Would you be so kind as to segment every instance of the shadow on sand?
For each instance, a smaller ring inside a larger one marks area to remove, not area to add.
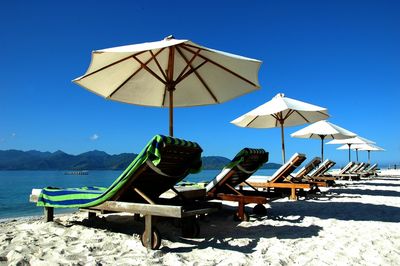
[[[362,195],[376,196],[395,197],[400,197],[400,192],[396,191],[388,190],[379,190],[361,189],[357,189],[354,188],[350,189],[337,189],[333,192],[340,194]]]
[[[347,221],[366,221],[389,222],[400,222],[400,208],[384,205],[378,205],[365,203],[351,202],[333,202],[329,201],[307,201],[285,202],[271,202],[271,209],[269,212],[269,218],[276,219],[285,219],[290,216],[309,217],[307,216],[316,217],[322,219],[335,219]],[[303,219],[297,219],[300,221]]]
[[[276,226],[260,224],[254,225],[255,220],[264,220],[269,218],[252,216],[250,222],[243,224],[233,221],[233,209],[227,207],[219,213],[210,215],[205,222],[201,221],[201,227],[204,232],[200,235],[200,239],[179,238],[173,241],[187,244],[192,246],[179,247],[173,248],[164,246],[162,250],[166,252],[191,252],[193,248],[200,249],[215,248],[215,249],[236,251],[247,254],[254,252],[260,238],[295,239],[316,237],[323,228],[315,225],[306,226],[286,225]],[[236,244],[229,243],[233,240]]]
[[[254,252],[260,238],[266,238],[291,239],[310,238],[317,235],[323,228],[315,225],[311,225],[307,227],[291,225],[278,226],[262,225],[253,226],[246,228],[228,224],[223,226],[219,225],[218,230],[212,233],[208,232],[204,239],[197,240],[181,238],[179,241],[186,244],[193,245],[188,247],[176,247],[178,248],[163,247],[162,250],[168,252],[189,252],[193,250],[193,248],[200,249],[215,248],[215,249],[236,251],[243,253],[252,253]],[[233,245],[229,242],[233,240],[242,244],[239,245]],[[234,227],[234,230],[227,228]]]
[[[156,225],[163,239],[166,239],[172,242],[178,242],[186,245],[173,248],[164,245],[161,249],[164,252],[189,252],[195,249],[206,249],[210,247],[217,249],[235,251],[243,253],[253,253],[260,238],[296,239],[301,238],[310,238],[318,235],[322,228],[321,226],[311,225],[307,227],[294,225],[273,226],[271,225],[251,225],[257,218],[252,216],[249,226],[238,226],[241,223],[233,220],[233,209],[227,207],[219,212],[208,216],[203,220],[199,221],[201,230],[199,238],[185,238],[181,237],[181,229],[170,219],[159,219]],[[130,235],[136,234],[140,236],[143,233],[144,225],[142,221],[135,221],[132,216],[110,215],[106,218],[97,217],[90,220],[86,219],[80,222],[76,221],[71,222],[72,225],[81,225],[94,228],[107,230],[112,232]],[[235,245],[228,243],[233,240],[240,243]],[[266,217],[258,219],[268,219]]]
[[[367,190],[352,188],[347,188],[342,186],[324,195],[315,197],[311,200],[304,200],[284,202],[276,201],[271,202],[268,211],[268,215],[264,217],[251,216],[251,221],[247,223],[235,222],[232,217],[236,207],[226,206],[219,212],[207,216],[204,220],[200,220],[200,238],[181,238],[181,230],[172,220],[159,219],[156,225],[163,238],[175,243],[181,243],[185,245],[174,245],[161,247],[162,252],[189,252],[194,249],[206,249],[210,247],[216,249],[237,251],[246,254],[253,253],[261,238],[293,239],[310,238],[317,236],[323,228],[317,225],[301,226],[301,222],[307,217],[315,217],[321,219],[334,219],[346,221],[365,221],[388,222],[396,223],[400,222],[400,208],[391,206],[356,202],[335,202],[331,199],[344,199],[359,198],[363,195],[399,197],[400,192],[384,190]],[[72,223],[131,235],[136,234],[140,236],[144,228],[143,222],[134,220],[132,216],[110,215],[106,218],[99,218]],[[284,221],[289,223],[282,225],[273,225],[275,221]],[[256,220],[270,220],[272,221],[261,224]],[[246,208],[247,212],[251,213],[251,208]]]
[[[358,182],[353,184],[355,186],[360,185],[373,186],[390,187],[400,187],[400,182],[399,184],[387,183],[380,183],[364,182]]]

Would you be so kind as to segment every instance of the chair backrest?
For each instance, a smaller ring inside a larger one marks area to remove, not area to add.
[[[359,168],[362,167],[363,163],[355,163],[354,166],[347,171],[348,174],[356,174]]]
[[[293,176],[296,180],[300,180],[307,175],[313,170],[318,167],[318,166],[321,162],[321,158],[319,157],[315,157],[304,166]]]
[[[263,149],[257,149],[245,148],[239,152],[230,163],[226,165],[222,171],[210,182],[207,184],[206,189],[207,193],[232,193],[232,190],[229,186],[233,188],[237,186],[243,182],[247,179],[263,165],[268,161],[268,153]]]
[[[39,197],[37,205],[42,206],[79,208],[96,206],[106,201],[123,201],[143,203],[145,202],[150,203],[157,202],[160,195],[175,185],[190,173],[194,173],[200,171],[201,165],[201,157],[202,149],[197,143],[159,135],[152,138],[141,152],[111,185],[107,188],[90,187],[63,189],[48,187],[43,189]]]
[[[370,173],[376,170],[377,168],[377,163],[376,163],[372,165],[365,171]]]
[[[364,163],[364,165],[356,172],[360,173],[364,172],[369,168],[370,164],[368,163]]]
[[[138,192],[134,192],[134,189],[141,192],[153,201],[157,201],[160,195],[170,189],[179,182],[183,180],[188,174],[200,171],[202,163],[201,158],[202,148],[196,143],[174,138],[162,136],[160,140],[154,141],[150,144],[154,146],[154,151],[150,152],[145,163],[133,173],[131,175],[128,182],[114,195],[113,200],[137,202],[145,202],[144,198]]]
[[[290,175],[292,174],[295,169],[296,169],[305,161],[306,157],[304,154],[296,153],[292,156],[292,157],[275,172],[269,182],[271,183],[280,182],[290,181],[291,177]]]
[[[338,175],[342,175],[347,173],[357,164],[354,162],[350,162],[338,172]]]
[[[366,163],[365,162],[361,162],[359,165],[359,167],[354,171],[357,172],[361,171],[364,167]]]
[[[328,159],[327,159],[322,163],[313,171],[309,173],[310,178],[311,177],[315,177],[322,176],[328,171],[336,164],[335,162]]]

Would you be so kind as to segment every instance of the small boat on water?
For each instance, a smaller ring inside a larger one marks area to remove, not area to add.
[[[87,170],[79,170],[81,171],[77,170],[79,171],[70,171],[64,172],[64,175],[88,175],[89,173],[89,171]]]

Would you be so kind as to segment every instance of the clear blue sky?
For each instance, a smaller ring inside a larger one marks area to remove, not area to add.
[[[281,162],[279,129],[251,129],[235,127],[230,121],[269,100],[277,93],[284,92],[286,96],[328,108],[332,122],[376,142],[388,151],[372,154],[372,159],[384,163],[400,163],[400,125],[399,121],[400,91],[400,1],[199,1],[1,1],[0,6],[0,93],[0,149],[55,151],[59,149],[72,154],[77,154],[94,149],[103,150],[111,154],[126,152],[139,152],[148,140],[156,133],[168,134],[168,109],[143,107],[106,100],[72,83],[71,80],[83,74],[89,65],[92,50],[137,43],[160,40],[171,34],[180,39],[187,39],[208,47],[258,59],[263,61],[259,76],[262,89],[223,104],[202,107],[180,108],[175,110],[175,136],[199,142],[204,150],[204,155],[219,155],[231,158],[243,147],[262,147],[270,152],[270,162]],[[295,152],[302,152],[312,157],[320,154],[320,142],[316,140],[293,139],[288,135],[304,126],[285,128],[287,156]],[[347,160],[347,152],[335,150],[336,145],[326,145],[326,156],[341,163]],[[366,160],[366,153],[362,153],[361,160]]]

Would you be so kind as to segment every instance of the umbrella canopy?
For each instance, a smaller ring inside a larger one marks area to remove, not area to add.
[[[355,136],[357,137],[342,139],[335,139],[328,142],[326,143],[329,144],[375,144],[375,142],[371,140],[359,136]]]
[[[345,139],[335,139],[331,141],[327,142],[327,144],[345,144],[348,146],[349,156],[349,163],[351,160],[351,156],[350,149],[352,145],[357,144],[375,144],[375,142],[359,136],[356,136],[356,137]],[[358,152],[356,152],[357,154],[357,162],[358,160]]]
[[[178,40],[170,36],[161,41],[130,45],[93,51],[90,66],[84,75],[73,80],[77,84],[95,93],[108,99],[137,105],[163,107],[168,107],[170,111],[170,135],[173,136],[173,107],[197,106],[221,103],[250,92],[259,88],[258,73],[262,61],[231,54],[204,47],[187,40]]]
[[[373,151],[384,151],[386,150],[376,145],[369,143],[364,143],[362,144],[353,144],[351,147],[351,149],[356,150],[357,158],[357,162],[358,160],[358,150],[367,151],[368,153],[368,163],[370,163],[370,152]],[[336,149],[348,149],[348,147],[347,145],[343,145]]]
[[[324,139],[345,139],[356,136],[356,134],[343,128],[324,120],[313,123],[310,125],[291,134],[292,137],[299,138],[304,138],[321,139],[321,157],[323,162],[324,154]]]
[[[306,123],[311,123],[328,118],[329,116],[326,108],[321,107],[300,101],[286,97],[285,97],[283,93],[280,93],[266,103],[230,122],[240,127],[263,128],[270,128],[279,127],[281,128],[282,150],[282,154],[283,162],[285,162],[284,129],[284,127],[300,125]]]
[[[352,148],[365,151],[385,151],[385,149],[376,145],[370,143],[367,143],[363,144],[354,144]]]

